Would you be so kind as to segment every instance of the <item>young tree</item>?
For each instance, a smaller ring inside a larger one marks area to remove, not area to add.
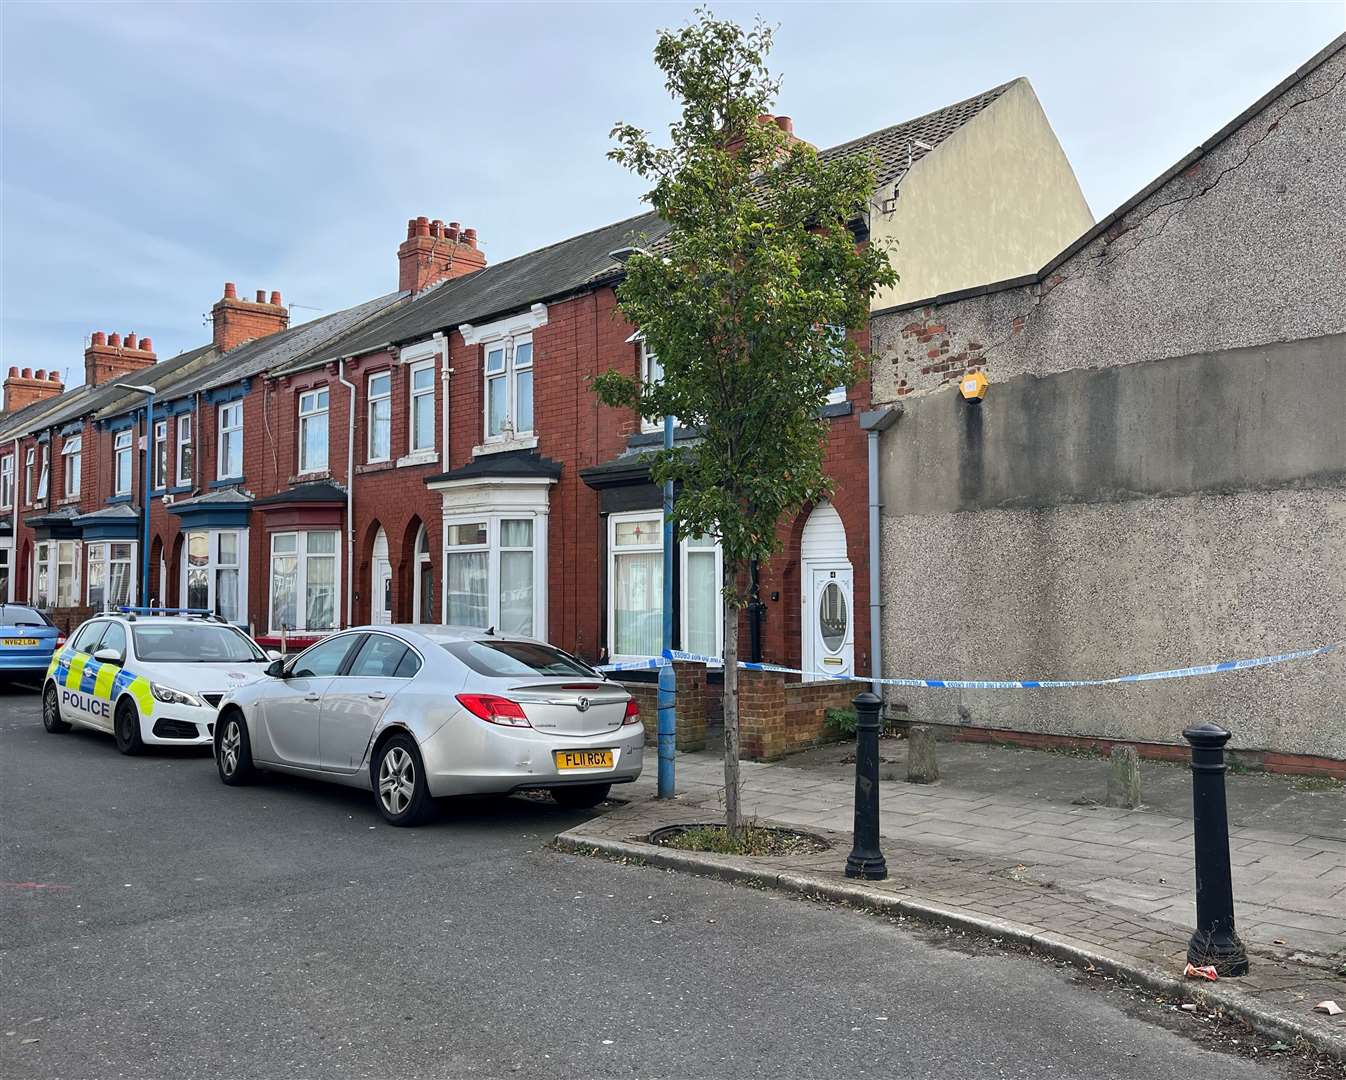
[[[612,158],[652,184],[646,198],[668,227],[654,247],[630,258],[617,295],[622,311],[663,365],[662,381],[649,385],[611,370],[594,379],[594,389],[604,404],[636,408],[645,417],[675,416],[699,436],[687,445],[655,454],[650,470],[656,484],[671,478],[680,488],[672,516],[682,535],[717,535],[723,551],[725,776],[726,821],[732,835],[740,834],[737,689],[738,625],[749,565],[778,551],[777,523],[830,490],[822,468],[827,432],[819,414],[834,387],[854,384],[864,373],[863,359],[847,332],[864,327],[874,291],[897,280],[885,251],[858,242],[852,227],[864,219],[874,187],[873,161],[855,155],[822,160],[810,145],[792,138],[767,115],[780,85],[765,67],[773,32],[760,20],[749,30],[700,8],[688,27],[660,32],[654,54],[671,95],[682,105],[667,146],[655,146],[646,130],[624,123],[614,127]]]

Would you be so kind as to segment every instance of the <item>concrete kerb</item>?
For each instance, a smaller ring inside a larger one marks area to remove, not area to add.
[[[1346,1036],[1332,1035],[1227,987],[1190,981],[1066,935],[934,903],[895,892],[848,882],[839,882],[798,871],[776,871],[745,866],[732,857],[668,849],[652,844],[586,834],[584,825],[559,834],[554,841],[556,849],[573,854],[607,857],[830,902],[881,914],[907,916],[926,923],[971,932],[1013,943],[1084,969],[1092,969],[1123,978],[1156,993],[1220,1009],[1244,1021],[1259,1034],[1291,1042],[1301,1041],[1337,1060],[1346,1062]]]

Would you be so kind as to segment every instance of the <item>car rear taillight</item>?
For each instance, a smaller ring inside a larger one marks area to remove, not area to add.
[[[472,714],[487,722],[504,726],[527,727],[531,726],[520,703],[497,695],[487,694],[463,693],[456,696],[458,702]]]
[[[623,721],[623,725],[633,725],[641,722],[639,711],[639,707],[635,699],[630,699],[627,704]]]
[[[55,640],[54,648],[58,650],[64,646],[67,640],[65,635],[59,635]]]

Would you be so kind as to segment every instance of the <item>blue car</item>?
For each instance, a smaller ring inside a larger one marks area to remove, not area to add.
[[[44,613],[31,606],[11,603],[0,603],[0,679],[31,679],[40,681],[49,668],[54,652],[64,646],[65,636]]]

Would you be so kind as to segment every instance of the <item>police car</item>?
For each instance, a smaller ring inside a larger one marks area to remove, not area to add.
[[[225,693],[260,678],[274,657],[263,651],[247,634],[215,615],[189,609],[121,608],[100,614],[81,625],[65,646],[53,654],[43,685],[42,712],[44,726],[49,733],[63,733],[74,724],[112,733],[120,752],[138,754],[146,745],[205,746],[211,744],[217,707]]]

